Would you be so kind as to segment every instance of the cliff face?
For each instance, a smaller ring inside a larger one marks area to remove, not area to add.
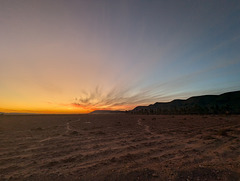
[[[174,100],[170,102],[164,102],[166,103],[158,102],[157,102],[148,106],[139,106],[135,108],[131,111],[130,112],[134,114],[240,114],[240,91],[236,91],[234,92],[230,92],[219,95],[208,95],[191,97],[185,100]]]

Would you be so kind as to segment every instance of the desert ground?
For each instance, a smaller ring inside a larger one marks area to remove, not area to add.
[[[0,180],[104,180],[240,180],[240,116],[193,115],[137,115],[119,114],[112,115],[0,115]]]

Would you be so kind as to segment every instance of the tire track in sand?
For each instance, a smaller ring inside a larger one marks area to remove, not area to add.
[[[144,131],[149,134],[156,136],[159,134],[154,133],[151,131],[149,126],[148,125],[144,125],[142,122],[142,119],[138,119],[137,124],[138,125],[142,127],[144,127]]]

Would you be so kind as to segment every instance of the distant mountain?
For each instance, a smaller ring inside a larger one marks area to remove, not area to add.
[[[130,111],[129,112],[133,114],[240,114],[240,91],[236,91],[234,92],[230,92],[219,95],[207,95],[191,97],[185,100],[181,100],[177,99],[170,102],[157,102],[148,106],[139,106]]]
[[[35,115],[38,113],[25,113],[11,112],[13,113],[9,112],[11,113],[5,112],[7,113],[2,112],[1,114],[0,112],[0,115]]]
[[[121,114],[126,112],[123,111],[119,111],[105,110],[96,110],[88,114]]]

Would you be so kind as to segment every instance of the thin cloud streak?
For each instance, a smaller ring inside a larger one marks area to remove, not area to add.
[[[157,84],[153,84],[135,91],[135,93],[131,93],[133,89],[131,86],[125,89],[116,87],[112,89],[108,92],[104,92],[97,86],[94,91],[89,93],[85,93],[82,97],[76,98],[74,100],[71,104],[72,106],[77,107],[84,109],[89,109],[93,110],[100,109],[112,109],[114,110],[119,109],[126,110],[126,108],[133,108],[139,105],[145,105],[157,102],[166,101],[170,101],[176,98],[188,98],[190,95],[194,95],[194,92],[189,92],[187,97],[184,93],[185,89],[190,85],[197,84],[200,78],[205,75],[209,72],[213,72],[220,68],[224,68],[233,64],[237,64],[239,60],[234,60],[232,61],[219,63],[218,65],[206,68],[205,70],[200,70],[191,74],[187,74],[167,82]]]

